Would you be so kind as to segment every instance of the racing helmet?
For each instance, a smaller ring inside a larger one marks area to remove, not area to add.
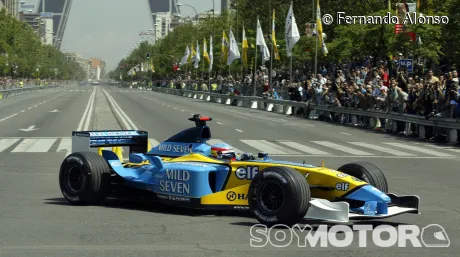
[[[233,148],[233,147],[226,143],[222,143],[217,143],[212,145],[211,148],[211,155],[213,158],[220,159],[226,159],[230,158],[232,160],[236,160],[236,154]],[[226,157],[228,158],[224,158],[224,156]]]

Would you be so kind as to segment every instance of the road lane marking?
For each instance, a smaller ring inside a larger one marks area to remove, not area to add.
[[[393,146],[398,147],[409,150],[422,153],[436,156],[441,157],[453,157],[452,155],[431,150],[425,148],[421,148],[416,146],[412,146],[400,143],[383,143],[385,144]]]
[[[152,148],[157,146],[161,143],[160,142],[153,138],[149,138],[150,145]],[[150,150],[149,148],[148,150]]]
[[[269,154],[285,154],[283,155],[292,154],[300,154],[297,152],[289,149],[275,144],[265,140],[239,140],[242,142],[252,147],[261,151],[266,152]]]
[[[183,112],[186,110],[181,110]]]
[[[216,122],[217,124],[222,125],[224,123],[218,122]]]
[[[72,143],[71,139],[67,138],[62,138],[57,149],[57,152],[71,152]]]
[[[48,151],[57,139],[40,139],[27,149],[26,153],[27,152],[48,152]]]
[[[352,135],[344,132],[340,132],[340,134],[342,134],[350,136]]]
[[[300,144],[296,142],[288,141],[276,141],[278,142],[285,145],[290,147],[301,151],[309,154],[316,155],[330,155],[330,153],[325,152],[311,147]]]
[[[244,132],[242,130],[236,129],[235,130],[239,132]]]
[[[208,146],[209,145],[213,145],[219,143],[227,143],[219,139],[211,139],[207,141]],[[237,153],[243,153],[245,152],[241,150],[232,146],[232,147],[236,154]]]
[[[40,140],[38,139],[24,139],[16,148],[11,151],[14,152],[26,152],[27,150],[28,149],[37,142]]]
[[[1,152],[15,144],[15,143],[19,141],[19,139],[0,139],[0,152]]]
[[[394,149],[388,148],[383,147],[372,144],[370,144],[363,142],[349,142],[347,143],[362,147],[367,148],[378,151],[387,153],[392,155],[401,156],[415,156],[415,155],[405,152],[399,151]]]
[[[27,110],[22,110],[21,113],[25,112]]]
[[[373,154],[358,150],[348,147],[330,142],[326,141],[310,141],[313,143],[321,145],[327,147],[332,148],[332,149],[344,152],[355,155],[368,156],[372,156]]]
[[[0,123],[1,122],[8,119],[13,117],[17,115],[18,115],[18,113],[14,113],[16,114],[13,114],[9,116],[2,119],[0,119]]]
[[[103,89],[104,94],[106,95],[108,100],[116,114],[117,115],[120,117],[122,123],[125,125],[126,129],[131,130],[138,130],[138,129],[131,119],[126,115],[126,114],[116,102],[110,94]]]
[[[95,96],[96,88],[94,88],[92,93],[91,94],[86,107],[84,112],[82,116],[78,126],[77,131],[82,131],[84,124],[86,120],[91,103]]]
[[[427,144],[423,144],[426,146],[433,148],[440,149],[453,152],[460,153],[460,149],[456,147],[440,146],[431,145]]]

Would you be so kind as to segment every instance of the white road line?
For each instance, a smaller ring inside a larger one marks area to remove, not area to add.
[[[110,94],[103,89],[103,91],[106,95],[109,101],[112,105],[112,107],[116,113],[120,117],[122,122],[128,130],[138,130],[138,129],[132,121],[120,107],[116,102],[111,96]]]
[[[18,139],[0,139],[0,152],[1,152],[10,147],[14,144],[20,140]]]
[[[352,135],[344,132],[340,132],[340,134],[342,134],[350,136]]]
[[[179,108],[174,108],[174,110],[177,110]]]
[[[452,155],[435,151],[430,150],[425,148],[421,148],[416,146],[412,146],[400,143],[383,143],[389,145],[406,149],[413,151],[422,153],[436,156],[441,157],[452,157]]]
[[[294,155],[271,154],[270,156],[275,157],[279,156],[282,157],[294,157],[298,158],[303,157],[313,157],[320,158],[324,157],[325,158],[369,158],[390,159],[448,159],[446,160],[457,158],[455,157],[442,157],[422,156],[424,157],[418,156],[413,157],[393,156],[374,156],[376,155],[370,156],[366,156],[346,155],[306,155],[302,154]]]
[[[78,126],[77,131],[81,131],[83,128],[88,112],[92,101],[95,95],[96,90],[94,87],[92,94],[91,94],[89,99],[85,110],[82,116]]]
[[[217,124],[222,125],[224,123],[218,122],[216,122]]]
[[[29,148],[28,148],[26,152],[48,152],[48,151],[57,139],[40,139]]]
[[[368,156],[372,156],[373,154],[358,150],[348,147],[330,142],[326,141],[310,141],[313,143],[321,145],[327,147],[332,148],[332,149],[344,152],[355,155]]]
[[[186,110],[181,110],[183,112]]]
[[[21,113],[25,112],[27,110],[22,110]]]
[[[91,118],[93,111],[95,99],[96,90],[91,101],[90,107],[89,108],[89,112],[88,110],[86,121],[84,126],[84,130],[87,131],[89,130],[89,126],[90,124]]]
[[[207,141],[208,146],[209,145],[213,145],[219,143],[227,143],[219,139],[211,139]],[[233,150],[237,153],[243,153],[245,152],[241,150],[232,146]]]
[[[30,110],[33,109],[31,108],[33,107],[30,107],[26,109]]]
[[[67,138],[62,138],[57,149],[57,152],[71,152],[71,149],[72,143],[71,139]]]
[[[157,146],[161,143],[159,142],[155,139],[153,138],[149,138],[150,145],[152,148]],[[150,150],[149,148],[148,150]]]
[[[38,139],[24,139],[17,147],[12,150],[12,152],[26,152],[27,150],[28,149],[37,142],[40,140]]]
[[[276,141],[278,142],[285,145],[290,147],[301,151],[309,154],[316,155],[329,155],[329,153],[323,151],[307,146],[300,144],[296,142],[288,141]]]
[[[0,123],[1,122],[8,119],[13,117],[19,114],[16,113],[14,114],[13,114],[9,116],[2,119],[0,119]]]
[[[242,130],[236,129],[235,130],[239,132],[244,132]]]
[[[445,150],[453,152],[460,153],[460,149],[455,147],[439,146],[432,145],[426,144],[423,145],[434,148],[439,149]]]
[[[365,143],[366,142],[349,142],[347,143],[362,147],[367,148],[378,151],[387,153],[392,155],[399,156],[416,156],[416,155],[405,152],[400,151],[389,148],[382,147],[377,145]]]
[[[242,142],[252,147],[261,151],[267,152],[270,154],[296,154],[300,154],[297,152],[283,147],[267,141],[265,140],[239,140]]]

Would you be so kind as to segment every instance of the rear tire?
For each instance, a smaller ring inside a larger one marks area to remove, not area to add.
[[[385,176],[382,170],[373,164],[368,162],[358,162],[346,164],[337,169],[337,170],[341,172],[352,176],[364,181],[368,183],[385,193],[388,193],[388,184]]]
[[[248,198],[249,208],[251,212],[261,224],[268,226],[272,226],[277,224],[281,224],[289,226],[296,224],[303,219],[307,212],[309,207],[311,196],[309,187],[305,177],[299,172],[291,168],[283,167],[269,167],[258,173],[251,182],[248,194]]]
[[[64,197],[71,203],[76,205],[93,204],[99,204],[107,195],[110,187],[111,171],[105,159],[96,153],[92,152],[78,152],[70,155],[65,158],[61,165],[59,176],[59,182],[61,191]]]

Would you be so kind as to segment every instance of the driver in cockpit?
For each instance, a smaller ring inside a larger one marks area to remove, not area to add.
[[[233,161],[237,161],[236,160],[240,161],[251,160],[255,160],[254,156],[250,153],[242,153],[241,155],[237,155],[234,150],[233,147],[226,143],[217,143],[211,146],[211,157],[218,159],[229,159]]]

